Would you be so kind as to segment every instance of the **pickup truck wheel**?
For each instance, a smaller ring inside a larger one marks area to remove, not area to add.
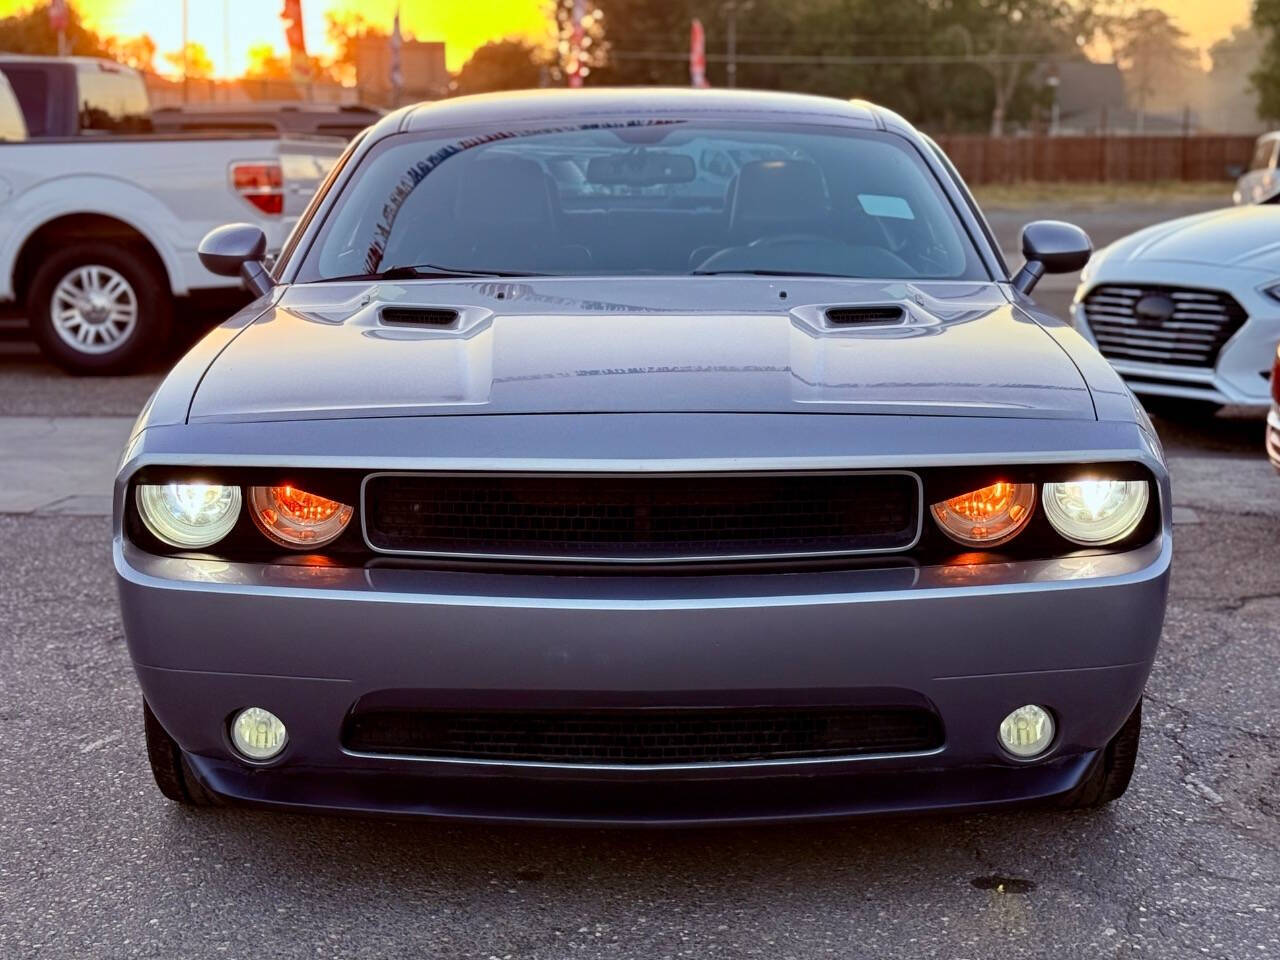
[[[98,242],[72,245],[52,255],[40,266],[32,280],[28,300],[28,316],[33,335],[46,357],[73,374],[118,374],[139,370],[157,349],[167,344],[171,327],[172,307],[167,281],[146,256],[132,250]]]
[[[176,742],[168,735],[152,712],[148,704],[143,701],[144,727],[148,757],[155,782],[165,797],[178,803],[191,806],[212,806],[215,802],[213,795],[206,791],[189,769]]]
[[[1106,746],[1090,771],[1079,785],[1062,799],[1061,806],[1070,809],[1086,809],[1102,806],[1118,798],[1126,792],[1135,768],[1141,732],[1142,702],[1141,698],[1120,730]]]

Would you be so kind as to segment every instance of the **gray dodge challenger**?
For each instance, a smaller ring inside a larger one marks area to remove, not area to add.
[[[1087,236],[1068,224],[1041,220],[1023,230],[1024,266],[1011,275],[973,198],[939,147],[893,113],[863,102],[733,91],[599,90],[463,98],[401,109],[353,141],[274,264],[256,227],[235,224],[211,232],[199,251],[209,269],[239,276],[258,299],[195,346],[160,385],[134,427],[115,483],[114,560],[129,650],[140,682],[147,750],[159,789],[175,802],[565,823],[667,824],[760,821],[1022,804],[1090,807],[1121,796],[1136,765],[1143,691],[1162,627],[1171,560],[1170,482],[1157,436],[1130,392],[1093,347],[1028,296],[1044,273],[1079,270],[1091,254]]]

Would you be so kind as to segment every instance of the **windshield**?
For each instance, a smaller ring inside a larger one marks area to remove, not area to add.
[[[989,279],[968,237],[934,176],[907,142],[892,135],[798,126],[744,126],[682,121],[649,121],[544,130],[473,133],[448,138],[398,134],[373,149],[342,192],[299,271],[299,280],[462,275],[586,275],[775,274],[897,279]]]

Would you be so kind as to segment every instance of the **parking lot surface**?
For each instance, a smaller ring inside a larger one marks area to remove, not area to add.
[[[140,704],[115,604],[105,503],[118,443],[160,375],[98,380],[66,379],[17,342],[0,345],[0,703],[5,745],[0,754],[0,957],[545,958],[974,958],[1280,958],[1280,732],[1276,731],[1280,629],[1280,480],[1263,459],[1258,412],[1232,409],[1210,422],[1158,425],[1171,455],[1177,509],[1174,577],[1164,639],[1148,689],[1139,767],[1128,795],[1107,809],[1089,812],[1038,810],[751,829],[640,831],[533,829],[287,815],[229,808],[189,811],[165,802],[151,783],[143,746]]]

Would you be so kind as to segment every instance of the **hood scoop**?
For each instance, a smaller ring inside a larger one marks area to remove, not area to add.
[[[825,310],[824,315],[828,324],[839,327],[890,326],[907,323],[907,314],[903,307],[895,305],[871,305],[869,306],[852,306],[830,307]]]
[[[453,326],[458,322],[460,315],[459,310],[443,309],[396,307],[386,306],[381,309],[379,317],[381,323],[385,325],[405,327],[420,327],[439,328]]]

